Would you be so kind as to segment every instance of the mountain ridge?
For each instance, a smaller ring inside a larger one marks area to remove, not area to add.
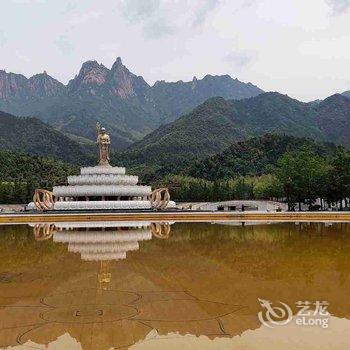
[[[157,129],[140,141],[135,143],[117,157],[125,165],[133,167],[137,166],[151,172],[176,170],[189,166],[194,160],[207,157],[221,152],[233,142],[243,141],[252,137],[257,137],[268,133],[292,135],[290,136],[312,138],[321,142],[333,142],[350,148],[350,116],[350,100],[340,95],[335,95],[318,104],[300,102],[287,96],[274,92],[267,92],[251,98],[240,100],[226,100],[222,98],[213,98],[208,100],[189,113],[168,124]],[[328,129],[331,124],[331,134]]]
[[[172,121],[195,107],[207,99],[218,94],[233,98],[242,98],[259,94],[262,90],[252,85],[241,82],[226,75],[220,76],[207,75],[202,79],[195,79],[190,82],[156,82],[152,87],[140,76],[133,74],[123,63],[119,56],[110,69],[95,61],[87,61],[83,63],[77,75],[64,85],[44,72],[28,78],[22,75],[0,71],[0,110],[20,116],[34,116],[46,122],[63,132],[92,140],[94,136],[94,125],[98,120],[109,129],[113,143],[119,149],[124,148],[154,130],[162,124]]]
[[[17,117],[0,111],[0,150],[13,151],[23,154],[27,154],[33,156],[39,156],[50,157],[70,163],[87,164],[91,162],[92,158],[90,154],[90,149],[84,148],[69,138],[38,119],[33,117],[29,118]]]
[[[350,148],[350,98],[347,97],[341,94],[335,94],[322,101],[317,105],[317,115],[316,120],[318,125],[323,132],[328,135],[328,140],[337,144],[342,144],[349,148]],[[332,114],[332,118],[328,117]]]

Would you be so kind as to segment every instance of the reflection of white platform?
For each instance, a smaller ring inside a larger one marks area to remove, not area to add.
[[[73,223],[65,222],[54,224],[55,230],[53,234],[53,242],[68,243],[68,251],[74,253],[80,253],[82,260],[101,261],[125,259],[127,251],[135,251],[139,249],[139,241],[144,241],[152,239],[151,223],[143,221],[125,222],[102,222],[75,222]]]
[[[117,260],[126,259],[126,252],[122,252],[120,253],[85,253],[81,254],[81,259],[87,261],[102,261]]]
[[[152,223],[148,221],[90,221],[88,222],[56,222],[54,223],[57,228],[73,229],[76,228],[101,228],[105,227],[106,228],[113,227],[117,228],[121,227],[125,227],[129,228],[131,227],[136,228],[147,227]],[[34,224],[29,224],[32,225]]]
[[[139,245],[137,241],[133,241],[129,242],[121,242],[113,243],[115,242],[101,243],[69,243],[68,247],[68,251],[76,253],[80,252],[81,253],[92,253],[97,252],[95,253],[106,252],[121,252],[134,251],[139,249]]]
[[[148,240],[152,239],[152,234],[150,230],[145,229],[141,230],[134,229],[130,229],[124,232],[122,231],[88,231],[84,232],[70,231],[61,231],[55,232],[53,238],[54,242],[69,243],[73,242],[80,243],[110,242],[122,242],[139,241]]]

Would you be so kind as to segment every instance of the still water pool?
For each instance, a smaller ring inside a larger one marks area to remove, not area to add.
[[[154,349],[350,349],[350,223],[257,223],[251,222],[199,223],[102,222],[67,223],[0,226],[0,347],[12,349],[109,349],[113,348]]]

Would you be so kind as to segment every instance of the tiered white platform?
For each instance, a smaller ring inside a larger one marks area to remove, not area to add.
[[[103,166],[97,166],[93,167],[85,167],[81,169],[81,174],[77,176],[68,176],[68,186],[54,186],[53,193],[56,199],[53,210],[75,210],[130,209],[150,209],[152,206],[148,198],[152,190],[150,186],[145,186],[137,185],[139,177],[125,174],[125,168],[121,167]]]

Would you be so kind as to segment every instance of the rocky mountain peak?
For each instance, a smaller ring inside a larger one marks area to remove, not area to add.
[[[99,86],[103,85],[106,81],[109,70],[102,64],[100,64],[96,61],[88,61],[83,63],[78,75],[73,79],[69,82],[68,87],[70,91],[74,91],[95,85]]]
[[[192,80],[192,89],[195,89],[197,85],[198,80],[196,76],[194,76]]]
[[[111,70],[113,71],[119,69],[123,67],[125,68],[125,66],[123,65],[121,57],[118,56],[116,59],[116,60],[112,66]]]
[[[105,67],[101,64],[100,64],[95,60],[90,60],[83,63],[81,68],[79,74],[85,74],[85,73],[90,71],[94,69],[98,69],[100,67]]]
[[[116,57],[113,66],[108,68],[93,59],[82,64],[76,76],[65,86],[53,78],[45,71],[28,79],[22,75],[0,71],[0,109],[20,115],[36,115],[67,133],[89,138],[94,138],[92,129],[82,127],[86,125],[93,125],[98,117],[110,128],[112,136],[121,148],[154,129],[159,125],[174,121],[180,116],[189,112],[209,98],[216,96],[221,96],[227,99],[242,99],[258,95],[262,91],[254,86],[237,81],[227,76],[209,76],[199,79],[195,77],[189,81],[167,82],[163,80],[156,82],[151,88],[142,77],[134,74],[124,64],[120,57]]]
[[[144,81],[144,80],[141,76],[137,76],[133,74],[124,66],[120,57],[117,58],[112,67],[110,73],[110,79],[111,93],[124,99],[137,96],[144,95],[145,91],[151,87]]]
[[[167,83],[166,82],[165,80],[157,80],[154,84],[153,86],[163,85]]]
[[[23,92],[25,91],[27,83],[27,78],[24,76],[20,74],[8,73],[4,70],[0,70],[0,99],[2,99],[6,100],[17,96]]]
[[[78,75],[83,76],[88,76],[92,74],[98,75],[102,74],[103,76],[107,74],[109,70],[102,64],[100,64],[96,61],[86,61],[88,62],[84,62],[82,66]]]
[[[28,87],[29,93],[35,96],[45,97],[46,96],[50,97],[51,96],[55,96],[60,94],[64,92],[65,86],[57,80],[52,77],[48,75],[46,71],[42,72],[44,73],[37,74],[33,76],[28,79]]]

